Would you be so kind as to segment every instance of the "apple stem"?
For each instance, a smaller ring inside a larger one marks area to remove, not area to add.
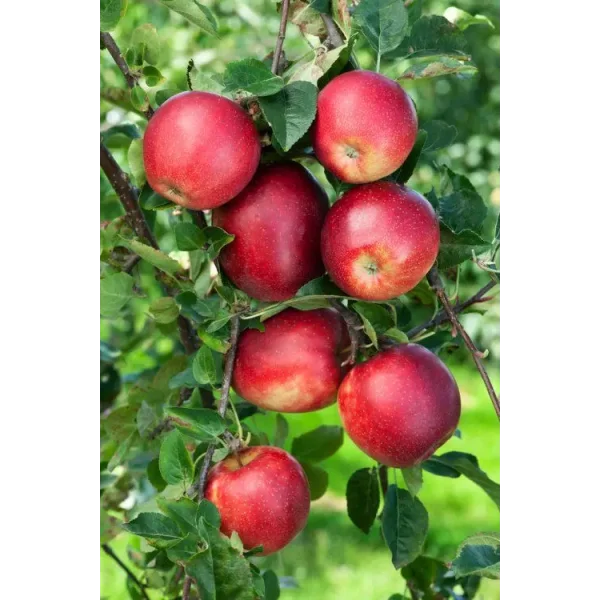
[[[351,343],[350,348],[350,353],[348,357],[342,364],[342,366],[350,365],[354,365],[357,357],[358,351],[362,344],[366,342],[363,333],[364,327],[360,318],[356,313],[345,306],[341,301],[334,299],[330,299],[329,303],[342,317],[346,324]]]
[[[500,402],[486,370],[481,357],[481,353],[477,348],[469,335],[463,327],[458,318],[444,289],[442,281],[436,267],[433,267],[427,275],[427,279],[443,306],[454,329],[460,334],[472,356],[478,370],[487,390],[497,415],[500,419]]]
[[[192,582],[192,578],[190,576],[186,576],[184,580],[182,594],[182,600],[189,600]]]

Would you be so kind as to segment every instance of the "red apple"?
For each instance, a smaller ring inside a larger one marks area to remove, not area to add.
[[[234,390],[247,401],[267,410],[295,413],[318,410],[335,402],[338,388],[343,376],[342,364],[349,342],[346,325],[337,312],[330,309],[320,309],[308,311],[287,309],[265,321],[265,332],[247,328],[240,336],[232,378]]]
[[[458,424],[461,409],[460,394],[453,376],[441,360],[434,354],[419,344],[406,344],[378,353],[372,358],[354,367],[344,379],[338,392],[338,405],[344,428],[355,444],[368,455],[384,465],[401,468],[411,467],[427,459],[452,436]]]
[[[289,162],[260,168],[252,181],[239,196],[213,213],[213,224],[218,226],[235,235],[234,241],[223,249],[220,256],[221,266],[237,287],[256,299],[264,301],[281,301],[293,297],[301,286],[323,273],[324,269],[320,254],[320,231],[329,205],[324,191],[308,171],[297,163]]]
[[[260,159],[261,147],[258,133],[250,117],[237,104],[226,98],[210,93],[194,91],[177,94],[162,104],[150,120],[143,139],[143,157],[148,184],[160,195],[178,204],[194,210],[209,209],[221,205],[234,197],[248,184],[255,172]]]
[[[221,518],[221,531],[229,537],[235,530],[238,534],[246,550],[263,545],[262,555],[272,554],[285,546],[304,528],[309,514],[310,502],[309,486],[302,467],[290,454],[279,448],[267,446],[248,447],[237,454],[238,458],[231,455],[213,467],[208,474],[205,497],[218,507]]]
[[[418,131],[417,115],[411,99],[398,83],[382,75],[368,71],[356,70],[335,77],[318,95],[316,120],[312,131],[314,151],[319,161],[340,180],[351,183],[373,182],[389,175],[401,166],[414,146]]]
[[[322,231],[321,246],[323,261],[331,277],[340,288],[353,297],[368,300],[388,300],[407,292],[418,284],[435,262],[439,248],[440,236],[439,225],[433,208],[425,198],[409,188],[390,182],[378,182],[352,188],[332,207],[327,216]]]

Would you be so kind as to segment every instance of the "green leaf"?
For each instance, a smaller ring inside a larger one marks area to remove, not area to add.
[[[170,275],[174,275],[182,271],[182,267],[178,262],[159,250],[133,239],[129,240],[121,238],[122,244],[127,247],[133,252],[137,254],[144,260],[160,270]]]
[[[125,530],[135,535],[143,537],[152,542],[174,542],[181,538],[181,533],[175,522],[169,518],[159,513],[144,512],[139,514],[136,518],[122,525]]]
[[[160,510],[167,516],[177,523],[182,532],[197,535],[199,534],[198,527],[199,520],[202,516],[201,505],[187,497],[183,497],[177,500],[170,500],[160,497],[157,500],[157,504]]]
[[[351,306],[360,316],[365,328],[365,332],[377,349],[378,347],[378,334],[382,334],[387,330],[395,326],[394,318],[390,312],[383,306],[379,304],[360,302],[355,302]]]
[[[202,70],[199,69],[194,66],[188,74],[189,82],[191,85],[191,89],[195,91],[203,91],[212,93],[222,95],[224,91],[223,86],[216,78]]]
[[[407,79],[418,79],[431,78],[449,75],[472,76],[478,71],[477,67],[470,62],[467,62],[448,57],[440,57],[432,62],[415,64],[406,69],[399,78],[400,80]]]
[[[192,223],[183,222],[175,224],[174,228],[175,240],[178,249],[184,251],[190,251],[200,249],[202,248],[206,241],[205,235],[201,229]]]
[[[283,448],[289,433],[289,425],[285,417],[279,413],[277,413],[273,445]]]
[[[225,353],[230,349],[230,344],[227,340],[221,339],[205,331],[201,327],[197,331],[199,337],[202,342],[211,349],[217,352],[221,353]]]
[[[148,95],[140,86],[136,85],[130,90],[130,99],[133,107],[142,112],[146,111],[150,107]]]
[[[331,426],[323,425],[294,439],[292,443],[291,453],[300,461],[309,462],[319,462],[333,455],[341,446],[343,442],[343,429],[338,426]]]
[[[198,517],[197,523],[199,523],[201,518],[205,519],[209,523],[215,527],[219,528],[221,524],[220,516],[218,510],[214,504],[206,499],[202,499],[199,504],[199,508]]]
[[[142,73],[145,79],[145,82],[148,87],[155,87],[163,83],[166,79],[156,67],[151,66],[147,66],[143,68]]]
[[[398,48],[389,54],[388,58],[438,56],[463,57],[468,59],[467,50],[467,41],[460,29],[441,16],[432,15],[428,16],[421,16],[413,25],[409,34]]]
[[[102,140],[109,148],[128,148],[131,142],[131,140],[140,138],[140,134],[139,129],[135,125],[128,123],[121,124],[111,127],[101,133]]]
[[[199,349],[194,357],[192,364],[192,370],[194,377],[199,384],[209,384],[213,385],[217,383],[216,365],[212,351],[208,347],[203,345]]]
[[[462,189],[451,194],[438,198],[438,214],[441,222],[456,235],[460,234],[468,230],[480,234],[487,215],[487,208],[481,197],[477,192],[467,189]]]
[[[306,462],[301,462],[301,465],[305,473],[308,480],[310,492],[310,497],[311,501],[316,500],[324,495],[328,486],[328,474],[322,467]]]
[[[170,323],[176,320],[179,314],[179,309],[173,297],[159,297],[152,302],[149,308],[149,312],[157,323],[164,324]]]
[[[350,519],[358,528],[367,535],[376,518],[380,500],[380,495],[376,468],[363,468],[354,472],[348,481],[346,489],[347,508]]]
[[[472,258],[473,254],[478,255],[484,252],[490,248],[490,243],[484,240],[477,234],[471,231],[464,231],[458,235],[454,233],[447,228],[442,226],[440,229],[440,248],[437,260],[438,268],[443,270],[457,265]]]
[[[185,488],[191,483],[193,475],[193,464],[189,453],[186,448],[181,433],[176,429],[168,433],[161,445],[159,457],[159,467],[161,475],[166,482],[172,485],[176,485],[182,482]]]
[[[157,91],[155,95],[155,101],[158,106],[162,105],[165,102],[170,98],[182,92],[181,90],[175,89],[171,89],[162,89]]]
[[[471,536],[461,543],[458,549],[457,556],[452,563],[452,568],[458,577],[464,577],[472,575],[476,575],[494,579],[500,579],[500,539],[497,533],[489,534],[482,533]]]
[[[423,476],[421,464],[413,467],[401,469],[405,483],[409,492],[412,496],[416,496],[419,492],[423,484]]]
[[[139,437],[137,431],[133,431],[126,439],[119,443],[106,468],[110,473],[118,466],[122,464],[125,460],[129,451],[135,442]]]
[[[151,23],[146,23],[135,28],[132,34],[131,46],[139,57],[141,65],[144,61],[150,65],[156,65],[160,58],[160,39],[156,29]],[[158,70],[154,68],[154,71],[149,71],[150,76],[156,76],[154,72],[158,73],[159,78],[164,79]],[[145,76],[149,76],[144,68],[143,72]]]
[[[401,184],[407,182],[412,175],[417,165],[428,137],[427,132],[423,130],[419,130],[415,144],[409,155],[400,168],[395,171],[390,177],[394,181]]]
[[[155,192],[147,183],[145,183],[140,193],[139,199],[139,203],[142,208],[148,210],[161,210],[167,208],[174,207],[175,205]]]
[[[477,25],[480,24],[485,25],[495,30],[495,28],[491,20],[486,16],[478,14],[474,16],[465,11],[455,7],[451,7],[447,10],[451,13],[450,20],[462,31],[473,25]]]
[[[115,28],[121,17],[123,17],[126,11],[127,5],[127,0],[100,0],[100,29],[103,33],[109,31]]]
[[[143,144],[141,139],[135,139],[130,143],[127,155],[127,161],[136,185],[141,189],[144,185],[146,180],[143,159]],[[134,89],[140,89],[137,85]]]
[[[299,289],[296,296],[324,296],[333,298],[334,297],[346,297],[346,294],[335,285],[326,274],[310,281]]]
[[[235,236],[218,227],[211,226],[202,230],[206,239],[207,247],[206,253],[211,261],[217,258],[221,250],[224,246],[229,244],[234,240]]]
[[[290,5],[288,20],[299,28],[302,33],[316,36],[322,39],[328,34],[320,15],[321,11],[325,13],[329,12],[328,7],[329,2],[326,0],[294,0]]]
[[[413,498],[409,492],[392,485],[387,490],[382,516],[382,526],[384,538],[392,554],[392,562],[397,570],[416,559],[421,553],[428,530],[428,515],[425,508],[418,498]]]
[[[234,92],[242,90],[256,96],[270,96],[280,91],[284,86],[284,81],[280,76],[274,75],[266,64],[255,58],[249,58],[229,63],[226,67],[223,77],[225,87],[224,92]]]
[[[125,405],[112,410],[110,414],[103,420],[104,427],[110,438],[117,442],[121,442],[130,436],[130,434],[136,431],[136,417],[138,408],[130,405]]]
[[[384,335],[389,338],[400,343],[408,343],[409,339],[406,333],[396,328],[391,328],[385,331]]]
[[[147,475],[148,479],[154,488],[159,492],[163,491],[166,487],[167,483],[162,477],[159,466],[159,461],[157,457],[148,463],[147,470]]]
[[[423,152],[431,152],[450,146],[456,138],[458,132],[455,126],[451,125],[439,120],[433,120],[422,124],[422,128],[427,134],[426,142],[423,148]]]
[[[265,588],[265,593],[264,600],[278,600],[280,596],[280,590],[279,581],[275,573],[271,570],[268,570],[263,573],[264,586]]]
[[[104,277],[100,282],[100,297],[101,315],[105,317],[115,317],[133,296],[133,291],[134,279],[127,273],[121,272]]]
[[[166,411],[173,419],[174,424],[185,434],[201,441],[209,441],[222,434],[226,428],[226,424],[224,420],[218,413],[213,410],[207,409],[199,409],[183,407],[168,407]]]
[[[192,533],[187,535],[180,541],[174,545],[167,548],[166,551],[168,559],[177,564],[183,564],[195,558],[198,553],[206,550],[206,544],[197,535]]]
[[[383,55],[397,48],[405,37],[408,31],[408,16],[403,0],[362,0],[354,11],[353,18],[360,27],[368,42],[378,55]]]
[[[169,381],[169,389],[177,389],[181,387],[186,387],[190,388],[195,387],[197,383],[193,375],[191,367],[173,376]]]
[[[197,26],[200,30],[210,35],[217,37],[217,22],[215,17],[209,9],[195,0],[160,0],[161,3],[173,11],[181,15],[193,24]]]
[[[273,135],[282,147],[286,151],[307,132],[314,119],[316,111],[317,87],[307,81],[298,81],[289,84],[276,94],[259,99],[259,104],[266,119],[273,129]]]
[[[466,477],[481,487],[497,506],[500,507],[500,486],[489,478],[486,473],[479,468],[477,458],[472,455],[460,452],[453,451],[440,455],[435,455],[423,463],[423,468],[435,474],[441,474],[435,472],[435,467],[440,466],[452,469],[456,472]],[[433,467],[433,472],[430,467]]]

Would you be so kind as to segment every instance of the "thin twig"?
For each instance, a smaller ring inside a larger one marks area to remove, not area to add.
[[[107,32],[101,32],[101,39],[116,64],[123,74],[129,88],[132,89],[138,84],[138,75],[132,73],[119,48],[111,34]],[[149,106],[147,110],[143,112],[147,119],[149,119],[154,115],[154,110]]]
[[[105,543],[101,545],[102,550],[109,556],[124,570],[127,575],[129,579],[135,583],[139,589],[142,595],[146,600],[150,600],[148,595],[146,592],[145,587],[121,559],[117,556],[109,545]]]
[[[290,0],[283,0],[281,7],[281,15],[280,26],[273,58],[271,71],[276,75],[279,74],[279,65],[286,31],[288,16]]]
[[[487,301],[489,299],[484,295],[496,286],[497,282],[492,280],[484,286],[475,294],[465,301],[454,306],[452,311],[456,314],[459,314],[467,308],[474,304]],[[415,337],[423,331],[450,321],[450,318],[445,309],[442,309],[429,321],[413,328],[407,332],[407,336],[411,339]]]
[[[344,40],[337,25],[331,16],[327,14],[321,13],[321,17],[326,28],[327,32],[327,37],[323,43],[330,49],[336,48],[344,45]]]
[[[239,315],[235,315],[231,320],[230,348],[226,356],[223,374],[223,379],[220,397],[218,407],[218,412],[220,416],[224,417],[229,401],[229,394],[232,378],[240,330],[240,319]],[[198,496],[198,500],[202,499],[205,489],[207,476],[215,449],[215,444],[211,444],[208,448],[204,458],[200,474],[197,485]]]
[[[183,585],[182,600],[189,600],[191,587],[192,583],[192,579],[190,576],[186,576]]]
[[[384,498],[388,489],[388,467],[385,465],[380,465],[378,469],[378,474],[382,492]]]
[[[330,299],[329,303],[342,317],[346,324],[351,343],[349,356],[342,364],[342,366],[351,365],[355,364],[359,348],[365,342],[365,338],[362,332],[363,326],[361,319],[355,312],[343,305],[341,301],[334,299]]]
[[[487,390],[498,417],[500,417],[500,402],[491,382],[482,360],[481,353],[477,348],[457,317],[448,297],[446,294],[440,277],[437,268],[433,267],[428,273],[427,278],[432,288],[435,292],[449,317],[453,326],[463,339],[472,356],[478,370]]]

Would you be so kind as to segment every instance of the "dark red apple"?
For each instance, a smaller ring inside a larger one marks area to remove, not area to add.
[[[249,183],[257,168],[260,159],[261,147],[258,133],[251,119],[240,106],[228,99],[214,94],[194,91],[177,94],[166,101],[156,112],[150,120],[143,139],[143,157],[148,184],[161,196],[185,207],[196,210],[215,208],[232,199]]]
[[[332,173],[342,181],[352,183],[373,182],[389,175],[401,166],[414,146],[418,131],[417,115],[411,99],[398,83],[382,75],[368,71],[356,70],[335,77],[318,95],[316,119],[312,131],[314,150],[319,161]]]
[[[329,205],[324,191],[311,174],[302,165],[292,162],[259,168],[252,182],[234,200],[213,212],[213,224],[236,236],[234,241],[223,249],[220,256],[221,266],[237,287],[256,299],[264,301],[281,301],[293,297],[301,286],[323,273],[324,269],[320,254],[320,231]]]
[[[427,459],[450,438],[457,427],[461,411],[460,394],[453,376],[441,360],[426,348],[417,344],[405,344],[379,353],[372,358],[354,367],[343,380],[338,393],[338,405],[344,428],[350,437],[366,454],[385,465],[400,468],[411,467]]]
[[[335,402],[338,388],[343,376],[342,363],[349,344],[349,339],[345,323],[336,311],[325,309],[306,311],[287,309],[265,321],[265,332],[247,328],[240,336],[233,373],[233,386],[236,392],[247,401],[267,410],[296,413],[318,410]]]
[[[439,248],[440,236],[439,225],[433,208],[425,198],[409,188],[390,182],[377,182],[352,188],[332,207],[327,216],[322,230],[321,247],[324,264],[334,282],[350,296],[367,300],[388,300],[407,292],[418,284],[435,262]]]
[[[238,453],[239,462],[233,454],[213,467],[208,475],[205,497],[218,507],[221,518],[221,531],[229,537],[235,530],[238,534],[246,550],[263,545],[262,555],[272,554],[285,546],[304,528],[309,514],[310,502],[309,486],[303,468],[290,454],[279,448],[267,446],[248,447]]]

